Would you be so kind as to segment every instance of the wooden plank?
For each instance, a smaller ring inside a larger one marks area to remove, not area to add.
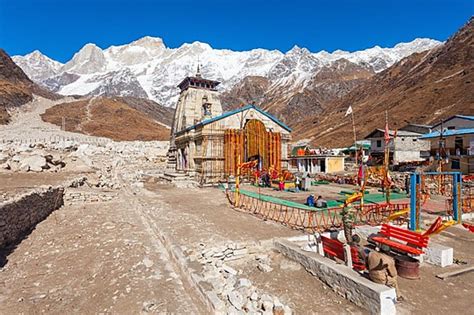
[[[444,273],[437,275],[436,276],[436,277],[441,279],[444,280],[449,277],[457,276],[459,275],[473,271],[474,271],[474,266],[470,266],[465,268],[460,269],[450,272]]]

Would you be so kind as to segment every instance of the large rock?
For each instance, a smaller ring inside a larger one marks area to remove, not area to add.
[[[8,155],[4,153],[0,152],[0,164],[7,162],[9,158],[9,155]]]
[[[38,172],[42,172],[42,170],[48,168],[48,165],[46,160],[43,156],[37,155],[31,155],[33,156],[28,156],[24,158],[20,161],[20,169],[23,170],[28,169],[29,171]]]

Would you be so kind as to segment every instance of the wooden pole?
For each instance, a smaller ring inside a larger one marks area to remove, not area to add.
[[[353,110],[351,113],[353,132],[354,141],[355,151],[356,167],[358,167],[358,152],[356,136],[356,130],[354,117]]]
[[[387,144],[386,142],[385,149],[385,153],[384,166],[385,170],[384,179],[384,186],[386,182],[387,183],[388,183],[389,169],[389,158],[390,148],[389,150],[390,139]],[[387,204],[390,203],[390,185],[387,185],[386,190],[385,188],[386,196],[386,202]],[[386,111],[385,114],[386,124],[388,130],[388,111]]]

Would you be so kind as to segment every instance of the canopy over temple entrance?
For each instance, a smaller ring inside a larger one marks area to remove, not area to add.
[[[225,175],[237,175],[237,165],[242,162],[258,161],[258,169],[274,170],[281,171],[281,134],[277,132],[268,131],[262,121],[255,119],[250,119],[245,125],[244,129],[229,129],[225,131],[224,144]]]

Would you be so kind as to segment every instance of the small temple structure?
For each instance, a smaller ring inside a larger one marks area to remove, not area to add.
[[[223,112],[217,87],[220,82],[203,78],[199,68],[195,76],[186,77],[178,86],[181,91],[176,107],[171,131],[170,144],[168,155],[168,172],[176,173],[196,181],[201,185],[212,184],[227,180],[228,176],[237,174],[238,164],[257,160],[258,170],[267,169],[279,171],[288,168],[288,144],[291,139],[291,129],[273,116],[254,105],[247,105],[228,112]]]

